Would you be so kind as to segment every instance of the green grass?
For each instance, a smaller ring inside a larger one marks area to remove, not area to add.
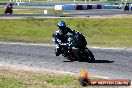
[[[9,69],[6,68],[2,68],[4,69],[0,69],[0,88],[56,88],[60,87],[58,88],[63,88],[67,86],[71,87],[72,88],[77,88],[79,86],[78,82],[78,78],[74,76],[68,75],[58,74],[58,75],[54,73],[48,72],[36,72],[31,70],[27,70],[17,69],[17,70],[10,68],[11,69],[7,68]]]
[[[44,10],[37,9],[35,10],[13,10],[13,14],[44,14]],[[61,10],[47,10],[47,13],[50,14],[60,14],[67,13],[71,13],[71,11]],[[0,13],[3,14],[4,14],[4,7],[1,7],[0,9]],[[15,8],[17,8],[21,7],[19,6],[17,7]]]
[[[43,14],[44,12],[44,10],[13,10],[13,14]],[[0,8],[0,13],[3,14],[4,14],[4,8]]]
[[[132,48],[132,23],[131,18],[118,18],[104,19],[100,19],[80,18],[75,19],[71,18],[66,19],[64,18],[56,19],[51,18],[47,19],[20,19],[12,20],[14,19],[6,20],[2,20],[1,18],[0,22],[1,26],[0,27],[0,42],[17,42],[36,43],[52,43],[52,39],[51,36],[57,29],[57,22],[61,20],[64,20],[70,28],[77,30],[82,33],[83,33],[86,38],[88,42],[88,45],[92,46],[111,47],[121,47]]]
[[[71,75],[65,74],[56,73],[52,72],[41,71],[37,70],[35,71],[30,69],[26,70],[28,69],[19,68],[19,69],[15,67],[16,68],[6,67],[0,67],[0,88],[85,88],[81,86],[78,79],[79,77]],[[129,88],[132,86],[87,86],[89,87],[84,87],[87,88]],[[99,79],[97,78],[91,77],[95,79]]]
[[[14,10],[13,14],[29,14],[27,13],[32,14],[44,14],[44,10]],[[58,10],[47,10],[47,13],[50,14],[62,14],[67,12],[68,13],[71,11]]]
[[[49,76],[46,80],[47,83],[50,83],[55,85],[59,85],[64,84],[62,85],[66,84],[71,83],[74,81],[74,77],[64,76],[62,76],[58,78],[51,76]]]
[[[22,86],[23,82],[18,80],[14,78],[8,78],[0,77],[0,88],[24,88],[23,84]]]

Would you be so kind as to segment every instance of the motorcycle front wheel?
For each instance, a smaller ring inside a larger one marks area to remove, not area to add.
[[[87,61],[90,62],[94,62],[95,60],[93,53],[87,48],[85,49],[86,51],[86,53],[85,53]]]

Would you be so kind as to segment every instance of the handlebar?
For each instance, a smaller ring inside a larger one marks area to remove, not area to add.
[[[61,43],[63,44],[59,44],[63,46],[68,46],[69,47],[72,45],[68,43]]]

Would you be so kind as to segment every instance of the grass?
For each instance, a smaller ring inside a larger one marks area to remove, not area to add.
[[[29,69],[8,67],[0,67],[0,88],[83,88],[79,83],[78,78],[77,76],[65,74],[52,72],[42,71],[37,70],[37,71]],[[89,87],[84,87],[87,88],[130,88],[130,86],[87,86]]]
[[[78,88],[75,86],[79,86],[78,82],[76,77],[74,75],[73,77],[71,76],[60,74],[57,75],[57,74],[49,72],[36,72],[32,70],[28,70],[18,69],[17,70],[12,68],[1,68],[0,71],[0,88],[56,88],[60,87],[58,88],[63,88],[67,86],[71,87],[72,88]]]
[[[14,10],[13,14],[25,14],[23,13],[29,14],[27,13],[32,14],[44,14],[44,10]],[[67,12],[71,12],[69,11],[57,10],[47,10],[47,13],[50,14],[62,14]]]
[[[44,12],[44,10],[13,10],[13,14],[43,14]],[[0,8],[0,13],[3,14],[4,14],[4,8]]]
[[[13,10],[13,14],[44,14],[44,10],[40,9],[31,10],[25,9],[26,10],[21,9],[23,10]],[[48,14],[60,14],[67,13],[71,13],[71,11],[61,10],[47,10]],[[0,13],[3,14],[4,14],[4,7],[1,7],[0,9]],[[18,7],[20,6],[16,7],[16,8],[20,8]]]
[[[18,19],[2,20],[1,18],[0,22],[1,26],[0,27],[0,42],[17,42],[36,43],[52,43],[52,39],[51,36],[57,29],[57,22],[61,20],[64,20],[70,28],[77,30],[82,33],[83,33],[86,38],[88,42],[88,45],[94,46],[109,47],[121,47],[132,48],[132,39],[131,41],[132,35],[132,25],[131,18],[121,18],[117,19],[115,18],[107,19],[81,18],[73,19],[75,18],[67,18],[69,19],[62,18],[58,19],[60,18],[54,19],[55,18],[50,18],[48,19]]]

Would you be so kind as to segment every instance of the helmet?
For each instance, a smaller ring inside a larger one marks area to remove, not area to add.
[[[66,25],[64,21],[60,21],[59,23],[58,21],[58,27],[66,27]]]

